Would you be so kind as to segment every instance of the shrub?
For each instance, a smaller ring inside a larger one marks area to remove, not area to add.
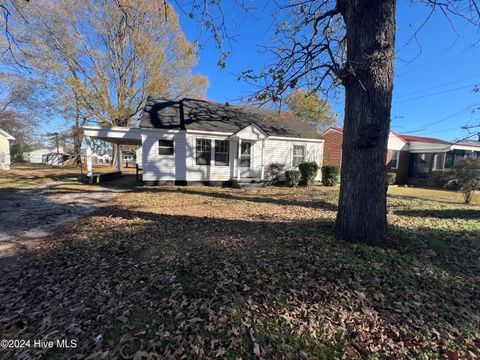
[[[301,174],[301,180],[302,184],[307,185],[313,185],[314,183],[315,178],[319,169],[319,167],[317,163],[313,161],[311,162],[305,162],[301,163],[298,167]]]
[[[333,186],[337,184],[339,179],[340,170],[338,166],[332,165],[326,165],[322,167],[322,184],[326,186]]]
[[[388,173],[387,174],[387,185],[393,185],[395,183],[396,179],[396,173],[390,172]]]
[[[457,180],[455,179],[450,179],[443,187],[444,189],[451,190],[459,190],[460,187]]]
[[[270,163],[267,167],[267,172],[268,180],[270,184],[277,185],[279,182],[281,176],[283,175],[284,171],[285,165],[281,163]]]
[[[457,163],[455,167],[455,179],[460,187],[460,190],[463,194],[465,204],[469,204],[473,198],[474,192],[480,188],[480,159],[465,158]]]
[[[285,172],[286,180],[286,184],[290,187],[297,187],[300,182],[301,175],[300,171],[296,170],[289,170]]]

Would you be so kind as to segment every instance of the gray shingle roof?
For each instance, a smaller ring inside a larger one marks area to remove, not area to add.
[[[460,145],[469,146],[473,146],[480,147],[480,141],[472,140],[464,140],[457,143],[456,144]]]
[[[140,122],[140,127],[149,128],[213,131],[234,133],[251,124],[255,124],[264,131],[267,135],[303,138],[321,139],[321,135],[313,128],[302,121],[290,112],[279,112],[274,110],[217,103],[193,99],[173,100],[149,97]]]

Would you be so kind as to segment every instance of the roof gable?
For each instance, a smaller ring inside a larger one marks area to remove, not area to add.
[[[330,127],[328,128],[324,131],[323,131],[321,135],[323,136],[327,134],[327,133],[334,132],[343,134],[343,128],[339,127]]]
[[[238,137],[243,139],[252,140],[262,140],[269,136],[260,128],[256,125],[257,124],[252,123],[235,133],[230,136],[234,137]]]

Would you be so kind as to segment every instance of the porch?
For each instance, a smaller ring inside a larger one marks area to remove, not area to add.
[[[232,181],[237,183],[244,182],[242,183],[263,182],[265,179],[265,142],[268,137],[267,134],[254,124],[252,124],[233,134],[229,138],[233,148],[235,150],[233,162],[231,164]]]

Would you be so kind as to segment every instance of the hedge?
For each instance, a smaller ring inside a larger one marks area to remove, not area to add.
[[[318,164],[316,162],[312,161],[313,162],[306,162],[299,164],[298,168],[301,174],[301,183],[308,186],[309,185],[313,185],[319,168]]]
[[[388,173],[387,174],[387,183],[388,185],[392,185],[395,184],[396,178],[396,173],[390,172]]]
[[[333,186],[337,184],[339,179],[340,169],[338,166],[332,165],[326,165],[321,168],[322,174],[322,184],[326,186]]]
[[[301,177],[301,175],[300,171],[296,170],[289,170],[285,172],[287,186],[291,187],[295,187],[299,185]]]

